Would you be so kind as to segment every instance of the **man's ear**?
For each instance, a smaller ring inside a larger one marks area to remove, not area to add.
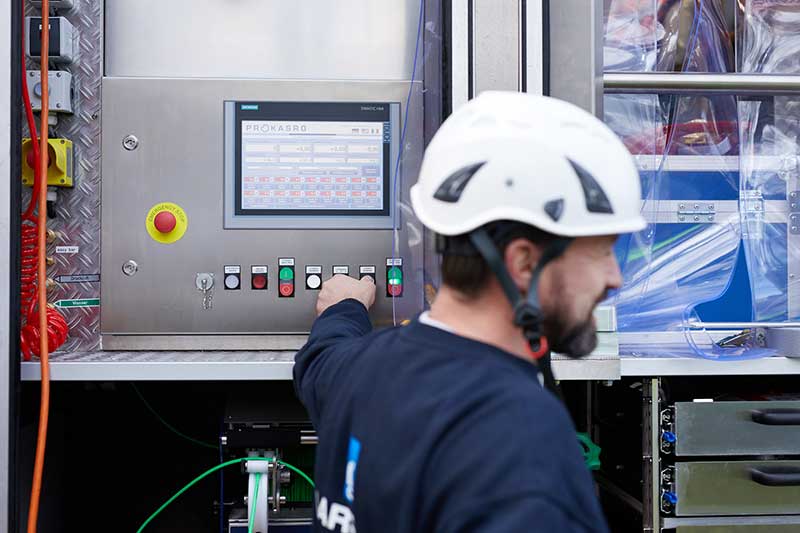
[[[513,240],[507,245],[504,255],[505,265],[512,279],[519,290],[524,294],[528,291],[532,275],[532,271],[538,262],[541,255],[541,250],[539,246],[524,238],[518,238]]]

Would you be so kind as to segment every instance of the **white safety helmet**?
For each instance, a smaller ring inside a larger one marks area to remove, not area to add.
[[[426,150],[418,182],[411,189],[412,206],[421,222],[436,233],[447,236],[464,234],[493,221],[506,220],[522,222],[558,236],[571,237],[622,234],[644,229],[646,222],[640,213],[641,203],[640,178],[633,159],[624,145],[608,127],[591,114],[569,103],[552,98],[513,92],[486,92],[459,108],[445,121]]]

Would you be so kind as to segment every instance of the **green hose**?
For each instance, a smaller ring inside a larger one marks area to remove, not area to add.
[[[588,470],[599,470],[601,466],[600,456],[602,449],[592,441],[588,433],[577,433],[577,437],[583,448],[584,461]]]
[[[314,482],[309,476],[294,466],[279,460],[273,458],[253,457],[245,457],[231,460],[221,463],[209,469],[195,478],[177,492],[163,504],[152,514],[145,521],[136,532],[141,533],[149,523],[153,520],[167,507],[190,488],[203,479],[213,473],[226,467],[248,461],[265,461],[274,462],[285,467],[301,476],[304,479],[314,488]]]

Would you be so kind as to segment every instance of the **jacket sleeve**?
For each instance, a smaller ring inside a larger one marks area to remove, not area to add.
[[[363,304],[353,299],[348,299],[329,307],[315,321],[307,342],[296,355],[293,375],[296,394],[305,406],[314,423],[321,419],[325,404],[332,387],[348,367],[348,362],[358,353],[359,339],[370,332],[372,328],[367,310]]]

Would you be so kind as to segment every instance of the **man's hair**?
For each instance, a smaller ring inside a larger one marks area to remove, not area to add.
[[[493,274],[487,263],[472,244],[468,234],[462,234],[454,236],[439,236],[439,249],[442,253],[442,280],[444,284],[458,291],[467,297],[472,298],[476,297],[483,291]],[[529,225],[512,221],[496,221],[483,226],[503,256],[508,245],[515,239],[524,238],[535,244],[542,246],[554,240],[555,236]]]

